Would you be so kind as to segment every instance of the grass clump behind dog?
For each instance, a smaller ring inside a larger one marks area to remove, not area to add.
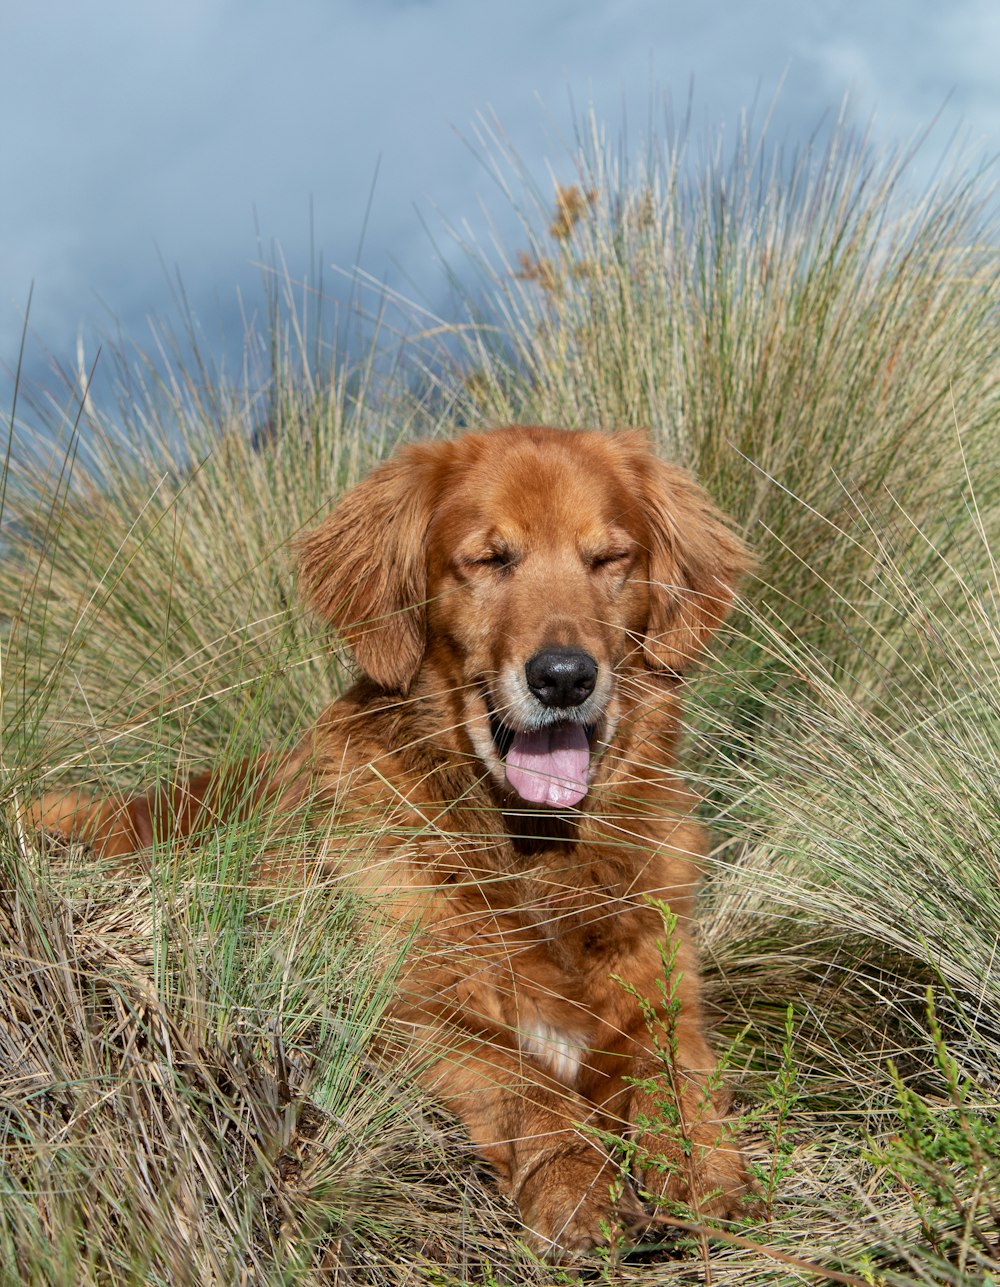
[[[687,140],[651,145],[644,166],[631,170],[594,129],[582,137],[573,181],[551,198],[529,187],[493,136],[489,162],[526,215],[521,245],[481,265],[481,298],[442,350],[414,340],[409,364],[346,363],[306,335],[296,301],[274,297],[260,363],[235,387],[174,367],[167,380],[133,377],[123,419],[85,404],[89,446],[42,468],[37,452],[15,451],[7,471],[0,592],[3,644],[3,1155],[3,1273],[34,1282],[246,1281],[543,1281],[449,1127],[363,1053],[379,1021],[385,963],[327,900],[275,909],[246,888],[254,830],[210,837],[194,855],[164,852],[150,877],[97,873],[82,854],[39,859],[17,822],[27,795],[51,780],[136,784],[289,741],[344,680],[340,665],[296,611],[287,541],[401,436],[506,420],[647,428],[741,523],[760,554],[760,577],[717,665],[693,687],[693,753],[719,838],[701,930],[714,1000],[749,1026],[730,1062],[749,1101],[763,1175],[777,1146],[783,1171],[749,1240],[879,1282],[979,1283],[999,1269],[983,1132],[1000,1088],[1000,997],[997,993],[1000,695],[996,614],[997,256],[996,215],[981,181],[957,176],[912,205],[903,161],[880,161],[836,132],[828,146],[788,162],[746,135],[725,164],[716,150],[699,170]],[[767,1251],[714,1245],[713,1281],[800,1281]],[[693,1264],[666,1257],[646,1266],[607,1262],[611,1281],[684,1281]],[[788,1072],[788,1003],[795,1007],[795,1077]],[[766,1090],[784,1075],[795,1090],[771,1105]]]

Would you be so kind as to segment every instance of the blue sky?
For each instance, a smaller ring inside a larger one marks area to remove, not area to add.
[[[140,345],[149,341],[148,316],[171,316],[169,273],[178,270],[210,347],[238,328],[237,296],[259,297],[255,220],[266,242],[277,241],[294,276],[307,271],[310,215],[326,267],[352,268],[371,196],[361,264],[367,271],[435,304],[442,298],[442,272],[424,225],[466,224],[480,237],[499,198],[469,143],[478,114],[494,113],[527,167],[545,184],[548,163],[564,173],[573,112],[592,104],[613,136],[628,118],[630,137],[640,137],[653,95],[685,102],[692,79],[697,126],[733,125],[741,108],[777,97],[770,134],[790,144],[803,139],[850,94],[850,115],[884,145],[908,141],[945,107],[935,136],[941,144],[958,129],[973,155],[992,155],[1000,146],[1000,8],[994,0],[775,0],[763,5],[741,0],[503,0],[284,0],[172,0],[169,5],[136,0],[41,0],[6,7],[0,22],[0,119],[3,123],[0,219],[0,407],[6,415],[10,385],[29,288],[34,283],[28,363],[32,379],[43,379],[48,355],[72,365],[78,334],[91,358],[99,335],[117,328]]]

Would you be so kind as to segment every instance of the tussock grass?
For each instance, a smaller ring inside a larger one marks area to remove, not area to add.
[[[293,736],[344,679],[327,646],[320,648],[295,606],[289,540],[327,510],[335,497],[365,474],[410,427],[413,414],[387,374],[376,372],[374,353],[353,363],[327,352],[328,364],[314,371],[315,349],[299,322],[288,283],[283,318],[273,317],[270,335],[247,334],[248,369],[235,387],[220,381],[203,396],[204,373],[170,365],[164,377],[148,359],[119,387],[120,406],[103,413],[87,401],[85,423],[59,423],[56,450],[40,431],[19,423],[9,468],[5,537],[14,556],[0,563],[0,612],[8,627],[8,675],[4,693],[6,739],[22,739],[18,757],[28,753],[42,717],[48,730],[47,753],[61,775],[83,756],[89,770],[141,778],[168,743],[185,765],[216,756],[229,739],[273,743]]]
[[[533,186],[498,130],[483,126],[483,160],[522,218],[521,250],[459,242],[478,271],[480,296],[467,302],[488,324],[457,332],[468,419],[648,428],[666,455],[692,467],[724,508],[745,526],[760,557],[769,595],[795,633],[838,650],[847,674],[855,674],[857,645],[845,632],[825,630],[833,592],[857,605],[869,634],[886,625],[894,648],[903,645],[877,590],[886,565],[935,574],[951,537],[969,471],[982,508],[996,520],[995,439],[1000,393],[996,338],[997,264],[995,198],[984,177],[955,169],[915,203],[907,188],[909,156],[874,155],[844,129],[791,157],[744,129],[728,157],[720,136],[699,154],[688,133],[654,136],[638,162],[617,152],[592,118],[580,133],[572,183],[556,187],[556,202]]]
[[[205,849],[183,875],[163,864],[146,883],[98,870],[85,855],[43,872],[7,861],[1,899],[3,966],[0,1010],[4,1060],[1,1262],[5,1280],[45,1283],[294,1281],[324,1265],[355,1263],[371,1282],[396,1281],[396,1244],[403,1239],[411,1264],[471,1261],[488,1250],[492,1201],[471,1172],[453,1168],[462,1148],[451,1126],[434,1120],[402,1081],[371,1062],[367,1046],[378,1025],[394,966],[357,935],[343,901],[319,894],[276,905],[248,888],[238,869],[252,850],[252,837],[228,835]],[[474,1201],[478,1237],[462,1229],[461,1214]]]
[[[690,464],[759,550],[759,574],[714,663],[689,691],[691,771],[717,835],[700,924],[709,988],[767,1200],[765,1220],[739,1232],[747,1245],[684,1238],[641,1263],[611,1252],[593,1274],[610,1283],[809,1281],[789,1255],[866,1282],[977,1284],[1000,1274],[994,1120],[1000,1091],[1000,657],[996,579],[998,398],[996,211],[982,177],[957,171],[918,201],[908,195],[906,157],[879,159],[835,129],[828,143],[788,159],[745,131],[730,156],[677,136],[651,142],[640,165],[615,152],[592,122],[553,205],[488,129],[484,156],[524,220],[520,247],[465,247],[480,277],[455,326],[431,327],[397,351],[378,333],[367,355],[349,361],[315,329],[316,301],[286,285],[269,294],[266,335],[248,331],[246,369],[229,383],[161,346],[163,362],[120,360],[120,407],[84,406],[32,429],[18,415],[3,487],[0,905],[0,1275],[24,1282],[554,1282],[518,1245],[515,1223],[453,1128],[409,1087],[405,1066],[369,1057],[396,962],[360,925],[352,900],[317,887],[285,899],[255,888],[249,874],[266,840],[267,818],[205,836],[126,879],[80,853],[40,854],[22,826],[24,800],[57,780],[130,785],[290,742],[346,680],[341,662],[295,607],[288,541],[402,437],[508,420],[647,427],[666,454]]]

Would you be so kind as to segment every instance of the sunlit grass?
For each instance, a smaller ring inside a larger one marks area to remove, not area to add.
[[[401,438],[505,420],[648,428],[662,452],[691,466],[756,547],[760,567],[715,661],[689,690],[689,770],[716,831],[700,926],[709,992],[724,1039],[747,1029],[729,1058],[755,1163],[775,1180],[766,1221],[745,1231],[754,1248],[714,1247],[713,1282],[802,1282],[780,1251],[875,1281],[975,1284],[998,1272],[997,1230],[930,1228],[914,1179],[951,1164],[888,1068],[945,1120],[949,1149],[977,1139],[1000,1094],[1000,654],[994,550],[998,523],[997,220],[983,178],[956,172],[918,202],[908,198],[906,159],[877,159],[836,130],[826,145],[788,159],[747,135],[698,163],[691,140],[652,141],[641,164],[623,158],[593,125],[583,134],[571,181],[554,194],[534,188],[493,132],[483,154],[524,219],[519,246],[465,247],[480,283],[459,321],[391,350],[384,333],[350,359],[315,332],[315,301],[279,280],[237,381],[215,379],[199,361],[123,361],[120,406],[72,405],[62,421],[18,414],[5,480],[0,597],[3,735],[0,894],[0,1065],[2,1113],[0,1276],[23,1282],[553,1282],[517,1244],[516,1224],[450,1125],[409,1085],[405,1067],[370,1057],[396,960],[339,887],[281,895],[253,883],[269,819],[205,835],[191,853],[164,847],[150,873],[103,872],[83,853],[39,855],[23,824],[25,801],[59,780],[127,786],[291,743],[347,680],[345,666],[297,609],[289,542]],[[703,1271],[697,1250],[597,1270],[612,1282],[680,1283]],[[954,1183],[980,1185],[961,1210],[988,1212],[995,1175],[969,1164]],[[927,986],[959,1081],[955,1083],[927,1015]],[[892,1145],[908,1110],[913,1122],[905,1157]],[[307,847],[316,837],[284,831],[282,844]],[[370,828],[353,837],[362,862]]]

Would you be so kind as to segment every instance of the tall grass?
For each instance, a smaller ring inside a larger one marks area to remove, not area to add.
[[[132,783],[291,740],[346,680],[342,664],[296,609],[287,541],[402,437],[506,420],[646,426],[662,451],[691,465],[759,551],[759,572],[715,662],[690,689],[690,768],[717,834],[700,924],[711,999],[734,1046],[729,1062],[746,1106],[746,1136],[768,1192],[766,1221],[745,1231],[750,1246],[714,1244],[712,1281],[803,1281],[789,1254],[871,1281],[970,1284],[1000,1273],[998,1178],[988,1126],[1000,1089],[1000,796],[1000,634],[996,621],[997,433],[1000,426],[996,211],[982,176],[957,171],[914,201],[906,157],[877,158],[845,131],[791,158],[744,131],[730,156],[673,134],[651,141],[640,163],[614,150],[591,121],[563,186],[542,192],[488,128],[483,156],[523,220],[518,246],[463,246],[477,283],[453,325],[416,329],[398,351],[380,334],[359,360],[321,342],[313,298],[279,282],[235,384],[210,376],[206,362],[121,362],[121,406],[83,405],[84,443],[67,420],[39,426],[62,445],[48,456],[19,419],[6,478],[0,617],[3,621],[0,1056],[2,1123],[0,1264],[7,1279],[40,1282],[552,1282],[517,1245],[515,1225],[447,1122],[408,1087],[406,1072],[368,1059],[396,962],[358,932],[351,904],[321,888],[275,902],[247,880],[267,819],[209,836],[195,853],[161,852],[150,873],[125,879],[80,854],[38,855],[19,822],[26,797],[56,780]],[[677,1248],[632,1265],[611,1257],[594,1272],[609,1282],[692,1281],[706,1266]]]
[[[484,161],[522,216],[521,250],[459,242],[477,269],[484,326],[459,331],[468,418],[648,428],[667,455],[693,467],[722,506],[751,533],[772,597],[799,636],[829,615],[830,589],[860,606],[871,634],[885,619],[876,583],[887,559],[935,572],[970,470],[990,523],[996,516],[995,439],[998,410],[996,205],[984,176],[956,169],[915,202],[907,188],[912,157],[875,155],[845,129],[791,157],[744,131],[727,157],[721,139],[700,159],[687,133],[653,137],[639,162],[614,150],[593,118],[581,132],[572,181],[556,188],[555,200],[533,188],[499,133],[483,127]],[[855,672],[854,644],[826,637]],[[872,525],[885,529],[883,540],[868,539]]]
[[[71,414],[58,424],[18,425],[9,471],[5,538],[10,556],[0,564],[0,599],[8,626],[5,737],[24,737],[29,748],[41,718],[48,728],[47,754],[62,773],[82,755],[87,765],[135,776],[166,742],[189,762],[218,754],[219,746],[243,727],[251,738],[290,738],[343,681],[328,647],[319,646],[296,609],[289,543],[408,431],[414,414],[376,347],[354,361],[313,342],[301,317],[312,307],[308,287],[298,295],[288,279],[274,286],[268,333],[247,332],[245,369],[239,382],[206,385],[207,360],[127,363],[122,352],[117,404],[101,410],[88,397],[82,422]]]

